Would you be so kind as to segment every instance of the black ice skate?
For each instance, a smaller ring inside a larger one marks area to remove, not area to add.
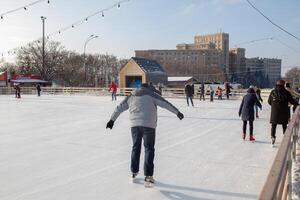
[[[155,182],[153,176],[147,176],[145,177],[145,181],[144,185],[146,188],[150,188],[153,187]]]
[[[275,142],[276,138],[275,137],[271,137],[271,143],[273,148],[275,146]]]
[[[136,178],[138,174],[139,173],[132,173],[132,174],[131,178],[133,183],[137,182],[136,181]]]

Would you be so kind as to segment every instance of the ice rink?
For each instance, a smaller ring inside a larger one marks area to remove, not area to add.
[[[234,100],[225,100],[213,102],[194,100],[195,107],[187,107],[184,99],[168,99],[184,113],[185,117],[181,122],[174,114],[159,108],[156,143],[155,170],[156,187],[148,189],[143,187],[143,156],[140,165],[139,183],[131,183],[129,166],[130,162],[131,142],[131,137],[127,111],[120,116],[112,130],[106,130],[105,127],[115,107],[121,101],[112,102],[110,97],[82,96],[57,96],[45,95],[40,97],[25,95],[20,99],[1,95],[0,103],[0,200],[208,200],[215,199],[224,200],[247,199],[257,199],[268,173],[282,137],[282,128],[278,128],[276,147],[272,148],[270,144],[270,130],[269,120],[270,108],[265,102],[259,119],[254,122],[254,134],[257,141],[253,143],[241,139],[242,122],[237,115],[240,101]]]

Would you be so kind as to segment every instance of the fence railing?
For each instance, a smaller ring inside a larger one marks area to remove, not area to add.
[[[296,156],[296,147],[298,138],[298,134],[300,122],[300,108],[298,107],[292,117],[291,121],[290,121],[286,130],[282,141],[272,166],[266,181],[259,197],[260,200],[275,200],[292,199],[292,166],[295,160]]]
[[[42,93],[55,95],[56,94],[80,94],[104,96],[110,94],[107,88],[98,88],[66,87],[43,87],[42,89]],[[174,98],[184,98],[185,96],[184,89],[182,88],[163,88],[162,93],[163,97]],[[232,99],[238,99],[242,97],[242,96],[246,94],[246,90],[238,89],[240,90],[232,90],[231,95]],[[119,88],[117,94],[117,95],[121,96],[125,96],[130,94],[134,89],[132,88]],[[37,93],[36,88],[32,87],[22,87],[21,89],[21,93],[24,94],[35,94]],[[0,87],[0,94],[14,94],[15,90],[11,87]],[[270,90],[262,90],[261,94],[263,99],[266,100],[270,92]],[[195,98],[198,98],[200,94],[198,91],[195,91]]]

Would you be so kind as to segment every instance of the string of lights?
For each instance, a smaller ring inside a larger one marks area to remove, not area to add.
[[[116,7],[119,8],[122,6],[120,5],[126,2],[128,2],[131,0],[122,0],[104,9],[96,11],[96,12],[89,15],[77,21],[76,21],[69,25],[62,28],[57,31],[53,32],[48,35],[47,36],[48,40],[51,36],[55,35],[60,34],[70,29],[72,29],[81,25],[84,23],[88,22],[89,19],[93,17],[100,16],[103,18],[105,17],[105,12],[106,12]]]
[[[90,18],[95,17],[100,15],[103,19],[105,16],[105,12],[117,7],[119,9],[121,8],[121,4],[126,3],[124,2],[128,2],[131,0],[121,0],[123,1],[119,1],[110,6],[101,10],[99,10],[77,21],[76,21],[69,25],[62,28],[57,31],[53,32],[46,36],[47,39],[50,39],[50,37],[55,35],[60,34],[70,29],[72,29],[79,26],[84,23],[87,22]],[[0,56],[4,57],[4,55],[12,55],[16,53],[14,50],[9,51],[0,53]],[[23,10],[24,8],[24,7],[28,8],[28,5],[33,5],[47,0],[39,0],[27,5],[22,7]],[[41,42],[42,39],[40,37],[37,41],[37,42]],[[48,0],[46,1],[50,3],[50,1]],[[16,9],[14,10],[19,10],[20,8]],[[7,11],[6,13],[8,13]]]
[[[237,47],[241,45],[251,44],[253,43],[269,40],[276,41],[280,43],[282,45],[297,53],[299,53],[299,51],[289,45],[284,42],[280,40],[276,37],[272,36],[272,37],[257,39],[248,41],[235,44],[234,46]]]
[[[16,12],[20,10],[25,10],[25,11],[30,7],[43,2],[48,2],[46,3],[50,4],[50,0],[39,0],[32,2],[23,6],[19,7],[15,9],[10,10],[6,12],[0,14],[0,19],[2,19],[3,20],[6,15]]]
[[[252,3],[251,4],[250,0],[246,0],[250,6],[254,9],[268,21],[275,26],[284,32],[291,36],[299,41],[300,41],[300,38],[291,33],[280,26],[274,22],[261,11]]]
[[[300,52],[287,44],[283,42],[277,38],[273,38],[281,44],[294,51],[297,53],[298,53]]]
[[[270,38],[262,38],[248,41],[235,44],[234,46],[236,47],[240,45],[248,44],[257,42],[269,40],[273,40],[273,37],[268,37]]]

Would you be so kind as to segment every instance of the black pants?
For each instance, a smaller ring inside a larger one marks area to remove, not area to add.
[[[249,121],[250,131],[250,135],[253,135],[253,121]],[[247,125],[247,121],[243,121],[243,133],[246,133]]]
[[[272,124],[271,131],[271,137],[276,138],[276,130],[277,124]],[[287,124],[282,124],[283,131],[283,135],[284,134],[287,128]]]
[[[155,141],[155,130],[154,128],[142,127],[132,127],[131,129],[133,145],[132,147],[131,160],[131,169],[132,173],[135,173],[139,172],[139,168],[140,158],[142,139],[144,143],[145,152],[144,165],[144,175],[147,176],[153,176],[154,166],[153,162],[154,158],[155,148],[154,149]]]
[[[200,102],[203,98],[203,101],[205,101],[205,93],[200,93]]]
[[[193,107],[194,106],[193,101],[193,96],[186,96],[187,104],[189,107],[189,98]]]
[[[112,101],[117,100],[116,97],[116,92],[112,92]]]
[[[210,101],[212,102],[214,98],[214,92],[210,92]]]

